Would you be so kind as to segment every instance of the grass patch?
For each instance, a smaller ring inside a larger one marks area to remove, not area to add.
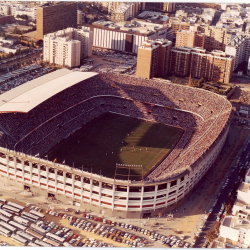
[[[53,161],[56,157],[58,163],[63,163],[65,160],[65,164],[71,166],[102,175],[107,177],[114,178],[116,166],[116,163],[132,165],[142,165],[144,174],[150,170],[156,164],[166,155],[180,137],[183,131],[183,129],[129,117],[110,113],[106,113],[94,119],[70,136],[59,143],[49,150],[48,155],[49,160]],[[131,179],[138,179],[141,175],[141,169],[130,169]],[[127,175],[129,170],[123,169],[118,169],[117,174]],[[117,179],[129,179],[125,176],[117,175]]]

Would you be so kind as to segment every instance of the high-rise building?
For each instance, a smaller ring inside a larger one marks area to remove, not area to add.
[[[70,27],[77,28],[77,3],[75,2],[63,2],[55,3],[51,2],[53,3],[48,3],[37,7],[37,38],[43,38],[43,36],[49,33],[64,29]]]
[[[180,46],[180,47],[171,49],[170,64],[170,72],[178,76],[187,76],[189,75],[190,63],[190,53],[192,48]]]
[[[228,43],[232,40],[233,36],[232,34],[227,33],[227,29],[225,28],[217,28],[213,26],[196,26],[192,27],[195,28],[203,33],[205,33],[205,37],[204,48],[209,51],[216,50],[226,51],[225,50],[225,48]]]
[[[165,39],[158,39],[154,41],[150,40],[148,41],[143,43],[141,47],[138,48],[137,63],[137,68],[136,75],[140,77],[147,78],[151,78],[156,76],[160,77],[164,77],[168,74],[169,70],[169,63],[170,51],[172,47],[172,42]]]
[[[175,35],[177,35],[177,32],[180,30],[185,30],[189,31],[190,29],[190,21],[183,21],[172,19],[171,24],[170,22],[171,27],[173,30]]]
[[[190,63],[190,75],[195,78],[205,78],[206,76],[206,71],[207,57],[206,50],[201,48],[193,48],[191,52]]]
[[[176,7],[176,3],[174,2],[165,2],[164,1],[162,10],[168,12],[174,12],[176,8],[174,7]]]
[[[153,41],[148,40],[150,41],[144,42],[142,46],[138,48],[137,65],[136,76],[145,78],[149,78],[149,79],[157,75],[158,62],[159,52],[159,45],[158,45]]]
[[[111,20],[114,22],[122,22],[127,21],[130,17],[130,12],[131,6],[128,2],[128,4],[123,3],[119,5],[111,14]]]
[[[157,76],[160,77],[166,77],[169,72],[169,66],[170,54],[172,47],[172,42],[167,40],[168,39],[158,39],[154,41],[158,46],[159,44],[159,52],[158,65]]]
[[[112,2],[101,2],[102,8],[104,10],[108,11],[108,13],[111,13],[117,9],[120,4],[131,4],[131,10],[130,14],[131,16],[135,16],[138,12],[138,11],[142,11],[145,10],[146,3],[144,2],[114,2],[110,1]]]
[[[207,58],[207,73],[206,78],[209,80],[215,81],[216,82],[229,83],[230,78],[232,77],[234,62],[234,57],[227,55],[225,52],[214,50],[210,53],[208,53]]]
[[[212,52],[208,52],[204,49],[200,48],[178,47],[171,50],[170,64],[170,68],[172,73],[178,76],[188,76],[191,74],[192,77],[200,78],[204,78],[208,80],[211,80],[216,82],[229,83],[229,81],[232,76],[234,61],[234,57],[229,55],[222,51],[214,50]]]
[[[205,35],[206,34],[202,33],[199,31],[193,32],[195,31],[180,30],[178,32],[177,30],[176,41],[175,47],[183,46],[190,47],[199,47],[203,48],[204,47]]]
[[[80,65],[80,60],[85,57],[92,56],[92,41],[93,37],[92,32],[87,30],[82,29],[66,28],[68,29],[58,31],[53,33],[50,33],[44,36],[44,61],[48,61],[48,62],[64,66],[72,67]]]
[[[250,54],[250,35],[248,34],[241,34],[237,36],[228,44],[227,43],[225,50],[226,54],[230,55],[235,57],[234,66],[234,71],[238,66],[238,65],[242,63],[243,61],[248,62],[248,61]]]
[[[77,24],[78,26],[82,26],[84,22],[84,16],[83,11],[79,10],[77,10]]]

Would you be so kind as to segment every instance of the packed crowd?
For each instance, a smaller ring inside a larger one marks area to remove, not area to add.
[[[12,149],[34,155],[45,152],[56,143],[69,135],[86,123],[105,112],[113,112],[128,115],[132,117],[145,119],[184,128],[184,133],[167,158],[157,166],[154,169],[147,177],[153,180],[159,180],[175,176],[186,170],[186,166],[190,166],[196,162],[211,146],[224,131],[230,118],[231,110],[231,105],[227,100],[220,96],[203,90],[197,90],[184,86],[165,83],[158,81],[126,76],[117,75],[108,73],[103,73],[75,85],[61,92],[42,103],[28,113],[12,113],[0,114],[1,118],[0,130],[2,131],[2,136],[0,139],[0,146]]]

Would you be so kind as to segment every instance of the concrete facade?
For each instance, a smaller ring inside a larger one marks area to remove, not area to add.
[[[60,2],[62,3],[52,4],[46,4],[37,7],[37,38],[43,39],[43,36],[49,33],[64,29],[70,27],[77,28],[77,3],[75,2]]]
[[[181,204],[188,196],[190,192],[209,169],[219,154],[226,140],[229,129],[229,124],[207,154],[206,153],[193,170],[188,173],[180,175],[175,178],[168,181],[156,182],[151,183],[120,181],[75,169],[38,158],[9,150],[4,148],[0,148],[0,179],[3,183],[7,183],[22,188],[29,187],[32,192],[38,193],[44,196],[51,194],[55,195],[55,198],[64,202],[75,202],[80,203],[80,207],[90,209],[94,212],[108,216],[120,216],[126,218],[141,218],[148,215],[152,216],[170,211],[175,207]]]
[[[92,55],[92,32],[87,30],[81,29],[68,28],[68,29],[57,31],[58,32],[48,34],[44,36],[44,61],[49,61],[50,63],[54,63],[60,65],[67,66],[71,67],[80,65],[80,60],[84,58],[88,57]]]

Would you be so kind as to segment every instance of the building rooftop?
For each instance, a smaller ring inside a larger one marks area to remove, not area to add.
[[[97,73],[89,72],[74,72],[70,70],[64,68],[35,79],[17,87],[5,93],[0,96],[0,113],[18,112],[22,112],[26,113],[43,102],[49,98],[66,89],[84,80],[97,75]]]
[[[246,183],[245,184],[244,182],[240,184],[238,188],[239,191],[243,192],[248,193],[250,186],[250,184]]]
[[[136,33],[147,34],[147,35],[152,33],[152,34],[159,30],[164,29],[165,29],[165,26],[160,24],[148,23],[149,22],[139,21],[131,21],[131,23],[125,22],[119,22],[115,23],[110,21],[107,21],[102,19],[92,23],[90,26],[98,26],[111,29],[118,29],[129,32]],[[83,24],[87,26],[89,25],[87,24]]]
[[[114,11],[114,13],[124,13],[130,8],[130,4],[123,3],[119,5]]]
[[[226,216],[223,221],[222,224],[222,226],[233,228],[239,230],[240,228],[244,228],[249,229],[250,227],[250,222],[248,220],[236,217],[237,216]]]

